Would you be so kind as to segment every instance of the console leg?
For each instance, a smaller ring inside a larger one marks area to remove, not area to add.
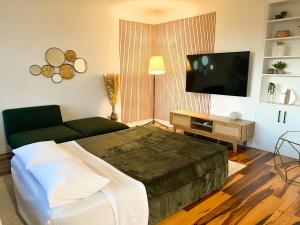
[[[233,143],[232,146],[233,144],[233,150],[236,154],[238,146],[237,143]]]

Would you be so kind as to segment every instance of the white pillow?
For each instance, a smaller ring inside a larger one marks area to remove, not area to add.
[[[53,141],[46,141],[44,142],[39,142],[23,146],[13,150],[13,153],[19,157],[23,163],[26,168],[27,169],[32,166],[37,164],[68,158],[72,158],[72,155],[67,152],[61,147]]]
[[[74,158],[64,159],[50,162],[42,164],[38,164],[29,168],[30,171],[36,179],[42,186],[46,193],[50,208],[52,208],[66,204],[82,198],[85,198],[99,191],[106,185],[111,181],[106,178],[99,175],[94,171],[80,161]]]

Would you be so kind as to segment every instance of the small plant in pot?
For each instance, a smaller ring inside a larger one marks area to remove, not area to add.
[[[287,65],[285,62],[279,61],[277,62],[274,64],[273,63],[273,67],[276,69],[276,73],[279,74],[285,74],[285,73],[284,69],[288,66]]]

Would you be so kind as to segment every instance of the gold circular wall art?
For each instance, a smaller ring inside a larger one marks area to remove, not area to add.
[[[35,76],[36,76],[40,75],[42,70],[40,66],[38,65],[32,65],[30,68],[30,73]]]
[[[48,64],[54,67],[58,67],[64,64],[65,60],[65,56],[63,51],[62,50],[58,48],[53,47],[49,49],[48,49],[45,55],[46,60]]]
[[[68,80],[73,78],[75,74],[75,72],[73,66],[69,64],[63,64],[59,69],[59,73],[63,79],[67,79]]]
[[[31,65],[29,70],[32,75],[37,76],[41,74],[45,77],[50,78],[55,83],[61,83],[64,79],[69,80],[74,77],[76,72],[79,73],[83,73],[87,71],[87,62],[82,58],[77,58],[77,53],[73,50],[66,50],[65,52],[58,48],[52,47],[47,50],[45,54],[45,58],[48,65],[41,66],[37,65]]]
[[[82,73],[86,72],[87,68],[87,62],[83,59],[81,58],[77,58],[74,62],[74,69],[77,71],[75,72]]]
[[[48,78],[52,77],[54,75],[55,71],[53,67],[48,65],[44,65],[42,68],[41,72],[43,76],[44,76]]]
[[[51,77],[51,78],[54,83],[58,83],[62,82],[63,79],[62,78],[60,74],[56,73]]]
[[[75,52],[76,51],[71,50],[67,50],[65,53],[65,57],[66,61],[73,62],[76,60],[77,56]]]

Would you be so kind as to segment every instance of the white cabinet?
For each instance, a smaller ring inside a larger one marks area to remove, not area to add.
[[[279,136],[288,131],[300,131],[300,108],[298,107],[289,106],[273,104],[260,104],[258,109],[257,116],[255,135],[255,147],[268,151],[273,152],[277,141]],[[282,154],[292,157],[299,157],[290,148],[286,147]],[[299,134],[299,141],[300,139],[300,132]]]
[[[269,4],[268,15],[266,23],[266,28],[265,47],[264,51],[262,75],[260,99],[256,120],[256,128],[254,142],[254,146],[267,151],[274,152],[275,146],[279,136],[288,131],[300,131],[300,44],[300,1],[288,0],[281,0]],[[278,61],[282,61],[286,63],[285,74],[275,73],[274,75],[270,69],[272,65]],[[283,105],[285,95],[287,89],[289,89],[294,93],[296,97],[294,101],[290,102],[291,105]],[[272,103],[267,103],[271,100],[268,97],[268,87],[270,82],[275,83],[276,89]],[[299,156],[290,148],[286,147],[282,153],[285,155],[298,158]],[[273,52],[274,48],[278,47],[278,45],[284,45],[286,51],[279,54]],[[289,30],[289,35],[282,37],[276,36],[277,31],[283,30]],[[280,19],[275,19],[275,15],[279,14],[284,11],[287,11],[287,17]],[[299,134],[299,143],[300,141],[300,132]]]

